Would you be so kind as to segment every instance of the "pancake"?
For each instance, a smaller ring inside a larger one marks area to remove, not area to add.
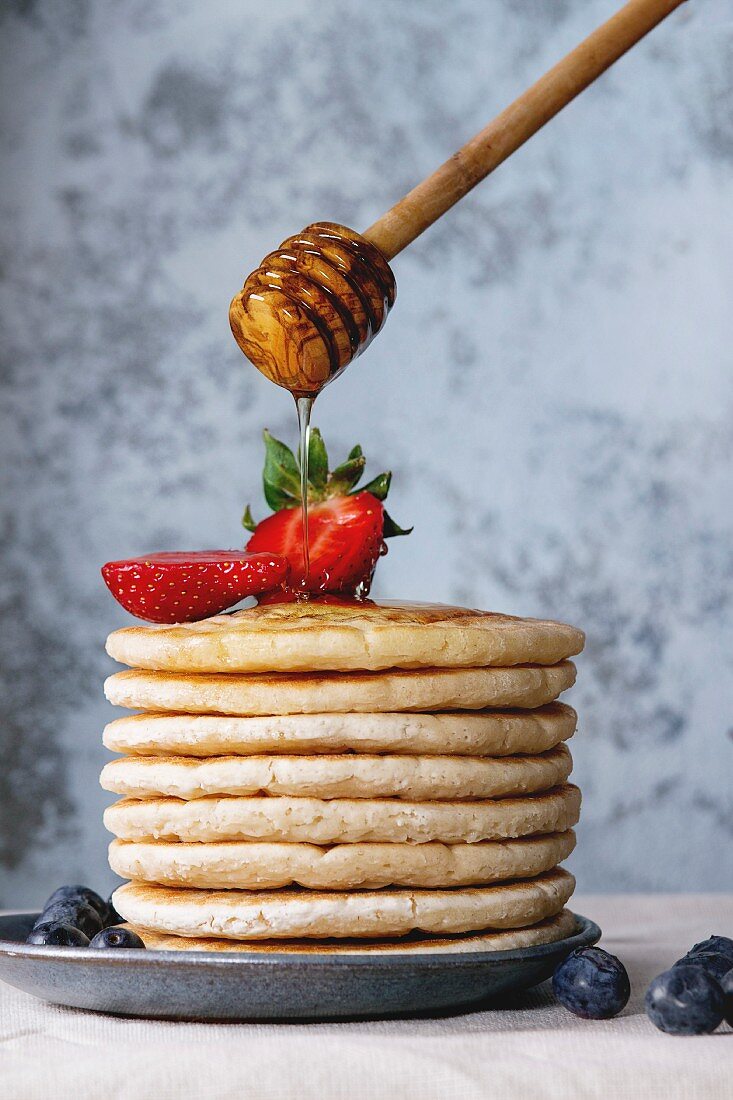
[[[476,755],[499,756],[542,753],[572,736],[578,719],[574,709],[561,703],[552,703],[530,712],[451,712],[435,714],[384,713],[361,714],[345,713],[290,715],[261,717],[228,717],[212,715],[183,715],[142,714],[125,716],[108,724],[104,731],[103,742],[110,751],[143,755],[184,755],[202,757],[219,755],[275,753],[292,754],[341,753],[351,751],[366,753]]]
[[[306,955],[319,954],[380,954],[403,955],[459,953],[513,950],[566,939],[576,933],[577,925],[575,915],[564,908],[559,914],[526,928],[480,933],[467,933],[441,937],[417,933],[398,939],[350,940],[262,940],[246,941],[194,938],[163,934],[135,927],[149,950],[163,950],[221,952],[226,951]]]
[[[379,601],[349,602],[329,604],[312,601],[250,608],[188,624],[126,627],[109,635],[106,651],[117,661],[133,667],[162,671],[212,673],[343,670],[378,670],[391,668],[508,666],[531,663],[552,665],[582,651],[584,632],[567,625],[545,620],[527,619],[445,605]]]
[[[323,844],[344,843],[422,843],[435,840],[450,844],[475,842],[565,831],[577,823],[580,810],[580,790],[569,783],[545,793],[491,801],[467,802],[409,802],[397,799],[320,800],[311,798],[273,797],[210,797],[189,801],[170,799],[122,800],[104,810],[104,824],[111,833],[123,839],[143,841],[158,840],[200,842],[235,840]]]
[[[399,936],[417,930],[441,935],[487,929],[523,928],[560,913],[571,895],[576,881],[570,873],[557,868],[532,879],[485,887],[442,890],[408,890],[390,887],[377,891],[343,892],[319,892],[294,887],[273,891],[216,891],[170,888],[131,881],[115,890],[112,901],[118,913],[128,922],[143,929],[183,936],[247,939],[373,937]]]
[[[432,711],[516,707],[521,709],[534,708],[550,702],[575,682],[575,667],[569,660],[549,667],[528,665],[505,668],[428,669],[415,671],[395,670],[387,672],[257,675],[201,675],[132,670],[114,674],[105,681],[105,694],[111,703],[131,709],[233,715],[263,715],[332,712]]]
[[[336,756],[238,756],[206,758],[174,757],[125,757],[106,764],[100,778],[102,788],[130,798],[173,797],[188,800],[214,795],[287,795],[325,799],[398,797],[412,800],[462,800],[495,798],[547,790],[565,782],[572,769],[572,758],[564,745],[537,756],[489,758],[438,756],[375,756],[351,754]]]
[[[480,885],[503,880],[533,877],[549,870],[568,857],[576,844],[573,830],[564,833],[477,844],[343,844],[325,848],[308,844],[214,843],[139,843],[116,840],[110,844],[109,860],[112,870],[121,877],[165,886],[220,890],[225,889],[268,890],[295,885],[317,890],[377,889],[394,885],[432,888]]]

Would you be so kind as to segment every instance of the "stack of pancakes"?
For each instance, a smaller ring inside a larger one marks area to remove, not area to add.
[[[114,905],[151,946],[298,950],[317,939],[325,949],[430,950],[512,947],[564,938],[574,925],[565,907],[574,887],[573,876],[557,867],[573,850],[581,793],[567,781],[573,764],[566,743],[575,730],[576,714],[555,699],[575,681],[571,657],[583,648],[583,632],[562,624],[435,605],[315,603],[259,606],[192,624],[127,628],[111,634],[106,648],[112,657],[133,668],[109,677],[104,690],[112,703],[143,712],[111,722],[104,733],[105,746],[124,756],[104,766],[102,786],[124,797],[105,813],[112,869],[131,881],[115,891]]]

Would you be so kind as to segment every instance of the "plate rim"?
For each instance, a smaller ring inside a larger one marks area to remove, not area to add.
[[[3,938],[4,922],[10,918],[39,916],[39,911],[19,910],[0,913],[0,958],[22,958],[37,962],[62,961],[96,965],[133,966],[213,966],[218,969],[244,964],[275,967],[290,965],[314,967],[395,967],[410,964],[423,968],[444,967],[449,963],[455,966],[472,966],[489,962],[514,962],[543,959],[561,949],[573,950],[577,947],[590,946],[598,942],[603,934],[600,926],[589,918],[570,910],[578,925],[577,931],[571,936],[545,943],[501,950],[483,950],[458,952],[392,953],[329,953],[300,954],[286,951],[258,952],[235,951],[229,952],[194,950],[183,952],[149,949],[144,951],[126,950],[117,951],[27,944]]]

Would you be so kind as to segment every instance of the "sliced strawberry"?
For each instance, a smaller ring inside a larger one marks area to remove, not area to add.
[[[303,541],[303,521],[300,500],[300,471],[295,457],[288,448],[265,432],[266,458],[264,473],[265,496],[275,514],[256,524],[248,506],[242,523],[254,533],[246,546],[249,552],[269,552],[286,557],[290,565],[290,585],[294,589],[311,593],[332,593],[368,595],[377,561],[387,551],[384,538],[410,533],[398,527],[386,512],[382,503],[389,490],[391,473],[380,474],[360,490],[354,488],[363,473],[365,461],[360,447],[355,447],[344,462],[330,474],[325,446],[318,430],[312,429],[309,450],[308,513],[309,568],[306,577]]]
[[[110,562],[102,566],[102,575],[111,593],[125,609],[138,618],[157,623],[169,623],[197,621],[224,611],[246,597],[274,590],[287,581],[288,561],[270,552],[263,553],[217,550],[189,552],[163,552],[139,558]]]
[[[378,558],[386,549],[383,540],[383,506],[371,493],[363,492],[353,496],[334,497],[326,502],[310,505],[308,513],[309,553],[310,567],[306,578],[302,536],[302,517],[300,507],[281,510],[261,522],[246,546],[250,553],[267,550],[289,559],[293,581],[308,592],[353,592],[360,588],[368,591]]]

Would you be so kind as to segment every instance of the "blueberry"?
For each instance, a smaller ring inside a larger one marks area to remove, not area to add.
[[[90,947],[106,949],[111,948],[145,948],[145,944],[139,936],[129,928],[119,927],[109,927],[97,933],[90,943]]]
[[[656,1027],[670,1034],[681,1035],[699,1035],[713,1033],[723,1019],[724,999],[720,984],[701,966],[679,964],[656,977],[651,983],[646,993],[645,1004],[647,1014]]]
[[[726,937],[713,935],[706,940],[696,944],[688,951],[687,956],[693,956],[701,954],[715,954],[722,955],[730,960],[731,967],[733,967],[733,939]]]
[[[720,983],[724,998],[724,1018],[729,1025],[733,1028],[733,968],[723,976]]]
[[[627,1003],[630,995],[630,985],[627,971],[618,958],[597,947],[588,947],[574,950],[556,970],[552,982],[554,994],[559,1003],[576,1015],[590,1019],[608,1019],[619,1013]]]
[[[731,968],[733,961],[722,954],[715,952],[699,952],[694,954],[690,952],[675,963],[674,967],[691,966],[701,967],[713,978],[719,981]]]
[[[113,894],[111,894],[107,900],[106,904],[107,908],[107,914],[106,927],[118,925],[124,922],[124,918],[122,918],[116,910],[113,901]]]
[[[108,910],[106,902],[97,892],[83,885],[72,885],[61,887],[52,893],[45,903],[44,908],[48,908],[57,902],[64,902],[71,901],[78,904],[85,904],[91,906],[100,916],[104,922],[107,917]]]
[[[733,940],[727,937],[713,935],[706,940],[696,944],[674,965],[700,965],[713,977],[719,980],[733,967]]]
[[[97,934],[103,928],[103,922],[98,912],[89,905],[71,900],[63,901],[57,901],[46,907],[36,922],[37,925],[52,922],[62,922],[77,928],[90,938]]]
[[[67,923],[56,921],[36,925],[27,938],[25,943],[39,945],[74,947],[85,947],[89,945],[89,938],[77,928]]]

